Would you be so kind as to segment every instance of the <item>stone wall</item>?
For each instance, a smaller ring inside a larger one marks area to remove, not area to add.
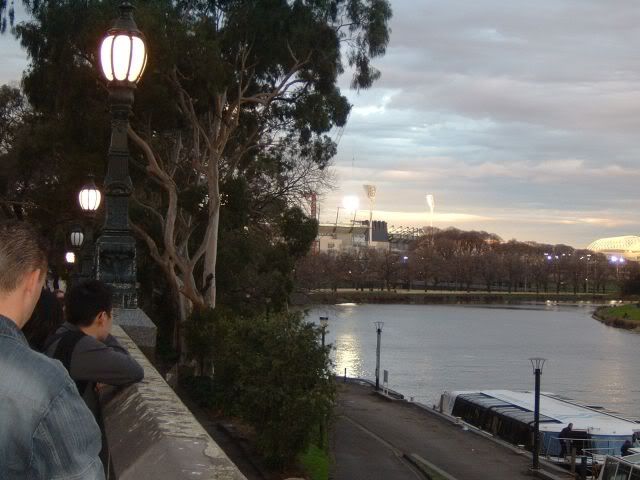
[[[114,325],[112,333],[129,351],[144,368],[146,377],[142,382],[117,391],[104,392],[101,399],[105,431],[112,470],[118,480],[134,480],[189,479],[246,480],[244,476],[208,434],[127,334],[118,326]]]

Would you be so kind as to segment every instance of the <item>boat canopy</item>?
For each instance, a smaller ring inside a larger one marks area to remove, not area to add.
[[[541,393],[540,404],[540,432],[558,432],[568,424],[573,423],[573,430],[583,430],[594,436],[630,436],[636,431],[640,431],[640,424],[605,411],[581,405],[560,397],[551,393]],[[442,398],[442,406],[443,412],[451,415],[456,399],[460,398],[466,401],[502,414],[530,425],[534,422],[534,392],[530,391],[521,392],[505,390],[484,390],[482,391],[463,391],[445,392]]]

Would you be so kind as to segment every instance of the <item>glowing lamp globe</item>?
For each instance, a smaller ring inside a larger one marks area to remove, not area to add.
[[[71,245],[75,248],[79,248],[82,246],[84,239],[84,235],[82,231],[79,227],[75,227],[71,232],[70,237]]]
[[[76,259],[75,257],[75,253],[70,251],[65,254],[65,258],[66,262],[70,264],[74,264]]]
[[[133,6],[128,2],[123,2],[120,7],[120,15],[115,21],[112,28],[108,31],[100,46],[100,60],[102,71],[106,79],[110,82],[137,83],[140,79],[147,63],[147,52],[146,45],[143,35],[138,29],[133,18]]]
[[[95,213],[98,209],[100,205],[101,201],[101,192],[97,188],[94,181],[92,176],[90,176],[88,181],[78,194],[78,198],[81,209],[86,213]]]

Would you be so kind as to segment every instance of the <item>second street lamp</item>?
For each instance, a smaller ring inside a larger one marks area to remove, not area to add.
[[[325,341],[326,329],[328,325],[328,317],[324,316],[320,316],[319,319],[322,331],[321,333],[322,337],[322,346],[324,349],[325,345]]]
[[[375,388],[377,392],[379,389],[379,385],[380,363],[380,357],[381,339],[381,335],[384,322],[374,322],[375,327],[376,325],[377,339],[376,358],[375,381]]]
[[[79,273],[78,278],[82,280],[93,279],[95,276],[95,263],[94,252],[95,248],[94,241],[94,220],[96,213],[100,206],[102,198],[102,194],[95,184],[93,175],[89,175],[87,183],[83,186],[78,195],[78,201],[84,216],[88,218],[88,228],[85,229],[86,234],[83,239],[83,243],[79,257]]]
[[[532,466],[533,470],[539,470],[539,459],[540,441],[539,426],[540,404],[540,379],[543,367],[546,359],[538,357],[530,358],[535,379],[534,419],[533,455]]]
[[[146,65],[147,57],[145,41],[133,18],[133,6],[125,1],[120,6],[120,14],[103,40],[100,49],[100,62],[104,76],[108,82],[109,98],[112,117],[112,127],[108,158],[108,169],[105,181],[105,220],[102,233],[96,244],[96,277],[111,285],[114,293],[114,306],[124,308],[137,308],[136,275],[136,256],[135,241],[131,234],[128,213],[129,198],[133,189],[128,167],[129,160],[128,139],[129,118],[134,99],[134,92],[136,84],[140,79]]]

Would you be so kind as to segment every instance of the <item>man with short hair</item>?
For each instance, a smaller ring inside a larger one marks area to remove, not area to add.
[[[15,221],[0,222],[0,476],[3,480],[34,479],[104,479],[104,470],[98,456],[101,446],[100,431],[91,413],[78,394],[75,385],[61,364],[31,350],[21,330],[30,317],[39,298],[47,272],[47,249],[37,232],[27,223]]]
[[[96,385],[124,386],[141,381],[144,376],[144,370],[139,364],[117,341],[110,333],[112,326],[112,291],[109,286],[99,280],[88,280],[74,286],[66,293],[65,308],[66,321],[45,344],[45,354],[61,361],[75,382],[79,392],[93,413],[98,416],[98,398]]]

